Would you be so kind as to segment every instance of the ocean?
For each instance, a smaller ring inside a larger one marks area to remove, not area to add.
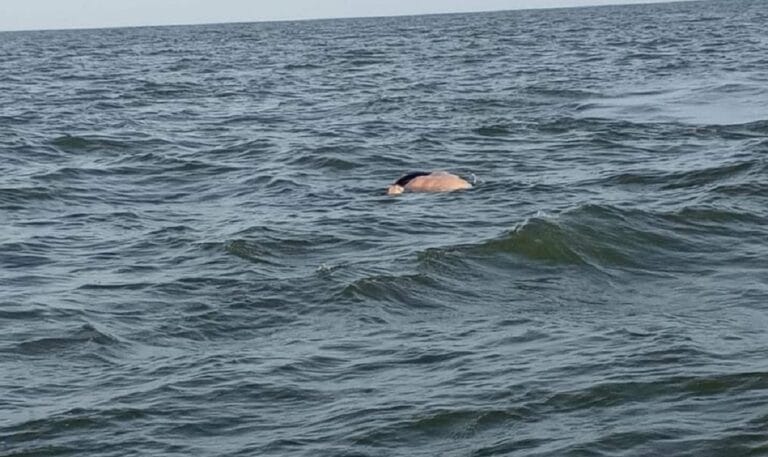
[[[718,1],[403,17],[214,25],[0,33],[0,454],[4,456],[649,456],[768,456],[768,2],[757,0]],[[443,170],[478,179],[473,189],[453,193],[385,195],[386,186],[409,171]]]

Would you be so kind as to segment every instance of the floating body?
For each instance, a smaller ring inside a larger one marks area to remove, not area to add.
[[[471,188],[472,184],[456,175],[443,171],[435,172],[419,172],[411,173],[402,177],[388,187],[387,192],[388,195],[399,195],[405,191],[420,192],[448,192],[458,190]]]

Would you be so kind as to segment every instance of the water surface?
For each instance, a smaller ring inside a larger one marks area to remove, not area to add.
[[[768,4],[761,1],[712,1],[635,6],[346,20],[0,34],[0,455],[518,456],[723,456],[768,454],[768,107]],[[406,171],[442,169],[479,177],[476,189],[452,194],[386,197],[384,187]]]

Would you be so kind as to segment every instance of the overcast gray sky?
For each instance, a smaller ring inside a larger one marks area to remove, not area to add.
[[[344,17],[375,16],[495,10],[614,4],[621,3],[651,3],[658,0],[393,0],[123,0],[0,0],[0,30],[13,30],[106,27],[140,25],[186,24],[226,22],[243,22],[273,20]]]

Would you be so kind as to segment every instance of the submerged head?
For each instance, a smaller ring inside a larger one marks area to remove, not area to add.
[[[403,193],[404,191],[404,187],[400,185],[396,184],[392,184],[388,186],[387,190],[387,194],[390,195],[398,195]]]

